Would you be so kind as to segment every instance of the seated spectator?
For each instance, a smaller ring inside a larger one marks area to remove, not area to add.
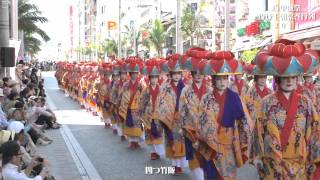
[[[36,95],[36,91],[37,92],[34,84],[30,83],[28,85],[27,83],[27,87],[33,92],[33,95]]]
[[[52,143],[52,140],[45,135],[44,134],[43,132],[31,123],[25,121],[26,112],[22,109],[19,109],[13,108],[9,110],[8,117],[10,118],[9,125],[10,127],[11,122],[18,121],[23,122],[25,125],[25,132],[29,134],[30,136],[30,138],[34,144],[41,145],[47,145]],[[28,143],[32,143],[30,142],[28,141]],[[33,147],[33,145],[30,146]]]
[[[22,82],[21,88],[22,90],[27,87],[27,85],[29,82],[29,80],[27,79],[23,79]]]
[[[14,107],[16,102],[16,100],[19,96],[19,94],[15,92],[10,93],[7,97],[7,101],[3,104],[3,108],[4,112],[5,112],[7,113],[9,109]]]
[[[43,82],[39,82],[39,84],[38,88],[39,88],[38,92],[38,96],[41,97],[46,97],[45,90],[43,84]]]
[[[25,104],[26,103],[27,103],[29,97],[33,96],[33,91],[29,88],[27,87],[21,91],[20,94],[20,98],[22,98]]]
[[[31,121],[36,120],[35,123],[41,125],[45,125],[46,128],[49,129],[51,128],[56,129],[60,127],[60,126],[55,123],[55,115],[51,112],[47,111],[47,109],[43,107],[42,106],[41,98],[37,98],[31,97],[31,102],[33,101],[32,105],[30,106],[31,110],[28,111],[30,116],[28,118],[30,119],[28,120],[32,119]]]
[[[11,90],[8,86],[8,83],[10,79],[8,77],[4,77],[3,80],[3,92],[5,96],[8,96],[9,95]]]
[[[4,77],[2,80],[3,82],[3,86],[7,86],[7,84],[9,80],[9,78],[8,77]]]
[[[3,111],[2,106],[2,105],[4,101],[4,96],[3,91],[0,87],[0,130],[4,130],[6,129],[8,125],[7,116],[5,112]]]
[[[16,92],[16,93],[20,92],[20,87],[19,87],[17,82],[13,80],[9,80],[8,82],[8,86],[10,93],[12,92]]]
[[[22,151],[21,153],[19,144],[15,141],[9,141],[1,145],[0,149],[2,156],[2,175],[4,180],[26,180],[30,179],[29,177],[32,173],[33,169],[41,163],[35,159],[32,159],[32,160],[27,167],[23,172],[20,172]],[[38,175],[31,179],[37,180],[41,180],[45,177],[46,177],[47,173],[45,168],[42,168],[42,169],[39,175]]]
[[[15,108],[20,109],[24,109],[25,105],[23,101],[21,99],[17,99],[15,103],[14,109]]]
[[[26,150],[23,145],[25,141],[25,140],[24,124],[18,121],[14,121],[9,124],[8,129],[9,131],[13,131],[15,133],[14,140],[15,141],[20,145],[20,149],[22,153],[22,161],[25,166],[26,166],[31,162],[32,158],[28,152]]]

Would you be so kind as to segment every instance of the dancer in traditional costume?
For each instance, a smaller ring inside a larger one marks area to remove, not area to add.
[[[192,145],[197,142],[196,132],[199,126],[200,122],[200,117],[199,110],[200,102],[203,96],[213,90],[206,84],[208,84],[203,73],[203,68],[206,63],[206,60],[204,60],[208,52],[201,48],[192,48],[187,51],[187,58],[183,60],[182,64],[186,70],[190,71],[192,76],[191,81],[192,83],[184,88],[181,93],[180,100],[179,115],[180,113],[180,125],[183,131],[185,138],[186,158],[189,163],[189,167],[192,173],[192,179],[197,180],[204,180],[204,175],[203,170],[200,166],[200,156],[199,152]]]
[[[183,134],[179,132],[180,128],[179,121],[179,110],[180,96],[182,91],[185,86],[182,80],[182,71],[183,71],[180,60],[182,55],[175,54],[168,57],[167,67],[168,67],[170,73],[170,77],[171,81],[162,85],[160,92],[157,102],[157,116],[162,123],[164,128],[165,137],[166,157],[172,161],[172,164],[175,168],[175,173],[178,174],[183,172],[182,168],[185,167],[186,162],[185,155],[185,149],[184,138]],[[164,70],[167,69],[166,66],[163,66]]]
[[[141,120],[144,125],[145,129],[145,144],[151,146],[151,152],[150,156],[151,160],[155,160],[159,159],[161,155],[164,155],[163,136],[163,129],[160,123],[159,118],[156,114],[157,103],[157,99],[160,93],[160,87],[159,78],[161,71],[160,64],[161,60],[153,59],[146,61],[145,65],[143,69],[143,74],[147,75],[149,80],[148,86],[146,86],[142,92],[140,105],[139,106],[139,112]]]
[[[261,71],[257,65],[248,65],[247,68],[247,73],[253,75],[254,77],[254,81],[252,86],[250,87],[245,96],[245,100],[246,106],[248,109],[250,116],[254,122],[256,118],[254,116],[255,112],[257,112],[261,107],[261,102],[264,97],[272,93],[272,90],[268,88],[266,83],[267,77],[265,73]]]
[[[123,86],[119,109],[119,113],[120,117],[124,120],[124,125],[123,132],[128,138],[130,144],[129,148],[134,149],[140,148],[139,142],[142,135],[142,130],[140,122],[139,124],[138,108],[140,101],[142,91],[144,87],[143,83],[140,82],[139,74],[142,69],[143,64],[141,59],[135,57],[131,57],[127,59],[126,69],[130,76],[130,80],[123,85]]]
[[[105,124],[105,128],[110,128],[111,126],[111,120],[112,112],[110,99],[111,95],[111,86],[112,86],[110,77],[111,79],[112,71],[111,66],[109,63],[105,63],[101,65],[102,67],[102,71],[98,93],[99,97],[99,110],[100,116],[103,121]]]
[[[269,75],[273,75],[278,88],[276,92],[265,97],[262,101],[261,109],[257,113],[256,127],[255,129],[250,153],[254,163],[259,169],[261,179],[277,179],[281,180],[290,179],[298,180],[319,178],[319,169],[320,155],[319,151],[320,145],[320,127],[319,118],[310,99],[296,92],[297,82],[297,78],[300,74],[304,73],[304,69],[313,68],[313,64],[317,62],[318,56],[311,50],[306,50],[303,44],[281,39],[267,49],[259,53],[256,58],[256,63],[262,71]]]
[[[229,79],[228,75],[242,74],[242,67],[241,63],[233,58],[234,57],[232,53],[228,51],[219,51],[212,53],[209,57],[213,58],[210,60],[205,68],[205,71],[212,76],[213,91],[205,94],[200,103],[199,113],[200,115],[200,122],[198,132],[198,142],[193,146],[197,147],[201,155],[201,164],[207,178],[210,179],[236,179],[237,169],[245,163],[248,158],[248,145],[250,133],[250,121],[249,114],[244,110],[242,101],[238,94],[228,88]]]
[[[118,62],[119,61],[114,61],[112,65],[112,76],[111,81],[110,100],[111,105],[110,103],[111,116],[111,120],[113,132],[113,134],[118,134],[119,125],[118,124],[120,120],[118,113],[118,102],[119,96],[118,98],[119,93],[118,93],[120,89],[119,90],[120,82],[120,66]]]

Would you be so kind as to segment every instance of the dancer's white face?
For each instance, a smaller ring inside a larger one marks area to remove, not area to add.
[[[112,79],[115,81],[119,80],[120,79],[120,75],[112,75]]]
[[[149,76],[150,84],[151,85],[153,86],[158,84],[159,76]]]
[[[228,76],[229,75],[220,75],[218,76],[213,76],[212,80],[213,82],[214,88],[215,88],[220,91],[222,91],[226,89],[227,89],[229,83]]]
[[[121,73],[120,75],[120,79],[123,80],[125,80],[127,77],[127,73]]]
[[[204,77],[204,75],[196,74],[194,75],[193,76],[193,80],[195,83],[199,83],[203,81]]]
[[[297,76],[291,76],[289,77],[280,77],[280,82],[279,86],[282,91],[287,92],[291,92],[297,88]]]
[[[265,86],[266,84],[267,76],[263,75],[257,75],[256,78],[257,78],[256,81],[257,85],[260,86]]]
[[[172,77],[172,81],[175,82],[179,82],[177,81],[181,80],[182,76],[182,73],[180,72],[172,72],[171,77]]]
[[[134,81],[138,78],[138,74],[140,73],[136,72],[130,72],[130,78],[133,82]]]

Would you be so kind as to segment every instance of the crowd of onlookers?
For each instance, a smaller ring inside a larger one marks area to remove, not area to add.
[[[15,78],[7,77],[3,77],[0,80],[0,142],[0,154],[2,163],[1,170],[1,178],[5,180],[44,179],[54,179],[54,176],[49,175],[47,167],[48,163],[45,157],[37,156],[37,146],[45,146],[50,144],[54,141],[46,135],[45,131],[48,129],[57,129],[61,125],[57,123],[55,114],[46,106],[46,95],[44,87],[44,82],[41,76],[40,70],[33,64],[26,64],[21,61],[16,67]]]

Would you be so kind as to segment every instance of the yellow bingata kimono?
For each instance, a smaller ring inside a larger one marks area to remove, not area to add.
[[[266,87],[264,87],[264,89],[259,91],[257,88],[259,88],[255,85],[251,86],[248,91],[244,97],[244,100],[246,104],[246,106],[249,112],[250,116],[253,121],[255,121],[255,112],[256,112],[261,109],[261,103],[263,98],[269,94],[273,93],[271,92],[273,91]]]
[[[306,180],[313,170],[312,165],[320,162],[320,129],[318,116],[310,100],[309,100],[304,96],[300,96],[298,100],[297,113],[290,132],[287,145],[285,145],[284,149],[281,148],[280,135],[286,119],[286,111],[274,93],[265,97],[262,102],[262,108],[257,114],[257,123],[254,131],[253,142],[251,145],[250,157],[258,161],[262,160],[263,166],[259,169],[261,178],[268,180],[278,179],[283,180],[287,179],[300,180]]]
[[[179,124],[182,129],[183,129],[185,137],[186,149],[186,160],[187,158],[189,164],[189,168],[192,170],[201,166],[200,165],[198,154],[193,147],[193,144],[197,142],[197,137],[195,136],[195,132],[196,132],[199,126],[200,116],[199,112],[200,100],[198,96],[194,90],[192,85],[187,85],[181,92],[179,108],[180,120]],[[208,92],[212,91],[212,88],[208,87],[205,82],[202,82],[204,87],[203,95],[208,93]]]
[[[142,135],[142,131],[140,125],[138,113],[138,107],[140,103],[140,99],[142,91],[144,87],[144,86],[140,80],[136,80],[140,82],[138,83],[136,93],[133,98],[131,105],[129,104],[130,102],[131,96],[133,95],[132,90],[130,87],[130,81],[126,82],[122,88],[123,90],[121,97],[121,99],[119,109],[119,114],[124,120],[124,127],[123,131],[124,135],[126,135],[130,137],[139,137]]]
[[[157,103],[155,99],[155,107],[153,108],[152,96],[150,92],[150,87],[146,87],[142,92],[141,99],[139,107],[139,114],[141,121],[144,124],[146,133],[145,134],[145,144],[149,145],[156,144],[162,144],[163,142],[163,129],[157,116],[155,109],[157,108],[156,105]],[[158,84],[156,88],[160,89]],[[156,95],[159,96],[159,93]]]
[[[248,144],[250,131],[246,116],[248,117],[247,113],[242,110],[244,112],[238,120],[235,115],[233,120],[229,119],[230,121],[228,126],[223,124],[223,122],[218,122],[219,113],[221,108],[218,99],[214,96],[214,92],[212,91],[202,97],[200,105],[200,124],[198,132],[199,133],[200,143],[199,151],[205,160],[211,162],[216,169],[217,173],[213,173],[215,178],[232,179],[236,179],[236,174],[237,168],[242,166],[246,161],[248,157]],[[224,114],[237,114],[234,112],[241,110],[241,105],[242,103],[239,96],[233,91],[227,88],[226,92],[226,98],[224,103],[227,108],[224,108]],[[238,109],[233,109],[234,102],[238,102]]]
[[[105,78],[101,78],[101,81],[98,93],[99,95],[99,108],[102,114],[102,118],[105,120],[109,118],[111,118],[111,112],[112,112],[110,100],[111,86],[112,85],[111,82],[108,77],[103,77]]]
[[[120,90],[120,80],[114,81],[116,80],[112,80],[112,82],[110,84],[111,91],[110,94],[111,112],[112,116],[111,117],[111,123],[114,124],[118,124],[120,119],[118,113],[118,107],[120,100],[119,93],[118,93]]]
[[[315,98],[316,102],[316,107],[315,105],[317,113],[320,114],[320,86],[315,86],[315,90],[316,100]]]
[[[84,105],[86,100],[88,91],[88,87],[87,74],[84,74],[81,78],[79,83],[80,89],[79,98],[79,102],[83,103],[81,104]]]
[[[170,83],[166,83],[161,86],[160,94],[157,100],[157,117],[158,115],[160,121],[163,123],[165,132],[165,145],[166,151],[165,153],[167,158],[174,159],[180,158],[185,156],[185,152],[184,137],[181,133],[179,133],[180,128],[179,123],[179,113],[176,109],[176,102],[177,96],[175,92]],[[182,81],[178,82],[182,84]]]

